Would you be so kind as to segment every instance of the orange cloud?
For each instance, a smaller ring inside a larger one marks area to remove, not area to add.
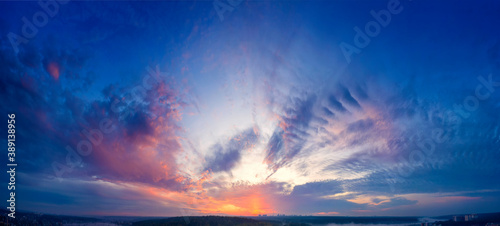
[[[259,185],[253,185],[249,186],[245,185],[241,185],[228,187],[221,186],[214,187],[218,191],[214,192],[212,191],[208,192],[211,188],[206,187],[204,188],[198,187],[184,196],[189,200],[184,200],[184,202],[190,202],[191,209],[201,214],[220,214],[240,216],[255,216],[261,214],[267,214],[275,212],[271,195],[266,189],[266,184],[261,184]],[[208,178],[210,181],[212,178]]]
[[[47,65],[47,71],[55,80],[59,80],[58,79],[60,75],[60,69],[59,65],[55,62],[52,62]]]
[[[340,213],[338,212],[318,212],[320,213],[315,213],[315,215],[337,215]]]

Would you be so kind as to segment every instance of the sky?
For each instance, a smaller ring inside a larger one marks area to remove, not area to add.
[[[181,1],[51,1],[0,1],[0,78],[1,114],[7,120],[7,114],[16,114],[16,210],[67,215],[159,216],[291,214],[326,216],[435,216],[449,214],[500,211],[500,116],[500,31],[498,27],[500,2],[403,0],[349,1],[255,1],[251,0]],[[9,174],[2,175],[2,197],[9,199],[7,187]],[[5,123],[0,142],[6,147],[7,127]],[[6,151],[1,169],[8,170]]]

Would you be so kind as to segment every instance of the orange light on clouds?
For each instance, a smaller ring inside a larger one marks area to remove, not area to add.
[[[317,215],[326,216],[331,215],[337,215],[340,213],[338,212],[321,212],[314,214]]]
[[[202,205],[199,212],[206,214],[223,214],[239,216],[255,216],[261,214],[266,214],[274,212],[264,200],[264,198],[254,194],[248,196],[223,199],[223,200],[214,199],[210,197],[208,202],[203,203],[199,203]]]
[[[59,66],[56,62],[52,62],[47,65],[47,70],[50,75],[56,80],[58,80],[58,79],[60,75],[60,70]]]
[[[252,215],[256,215],[264,213],[263,212],[263,210],[261,208],[265,205],[264,200],[261,199],[263,198],[255,195],[253,195],[247,198],[249,199],[251,205],[250,207]]]
[[[209,196],[205,194],[193,204],[193,209],[202,214],[221,214],[237,216],[255,216],[261,214],[268,214],[274,212],[268,197],[259,190],[261,189],[253,187],[255,188],[248,188],[238,191],[230,189],[221,196],[217,197]]]

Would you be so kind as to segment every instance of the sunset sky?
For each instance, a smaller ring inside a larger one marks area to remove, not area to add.
[[[375,1],[240,1],[175,1],[94,1],[49,2],[52,8],[43,7],[36,1],[0,1],[0,92],[2,121],[11,113],[16,113],[17,180],[16,197],[18,210],[70,215],[130,215],[149,216],[290,214],[370,216],[377,215],[409,216],[500,211],[500,28],[500,1],[379,0]],[[8,173],[2,176],[2,197],[8,200]],[[5,148],[7,125],[3,124],[1,143]],[[2,169],[6,170],[6,150]]]

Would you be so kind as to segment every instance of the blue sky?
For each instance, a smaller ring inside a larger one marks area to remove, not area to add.
[[[500,122],[497,116],[500,106],[500,31],[495,27],[500,7],[498,2],[394,0],[386,1],[240,1],[214,1],[94,1],[49,2],[52,8],[46,9],[34,1],[0,3],[1,115],[15,113],[17,126],[17,206],[19,210],[78,215],[137,215],[166,216],[211,214],[252,215],[273,213],[327,215],[431,215],[498,211],[500,207],[499,159],[500,155]],[[356,50],[347,56],[342,47],[348,45]],[[37,30],[30,38],[27,30],[31,23]],[[372,14],[383,15],[378,20]]]

